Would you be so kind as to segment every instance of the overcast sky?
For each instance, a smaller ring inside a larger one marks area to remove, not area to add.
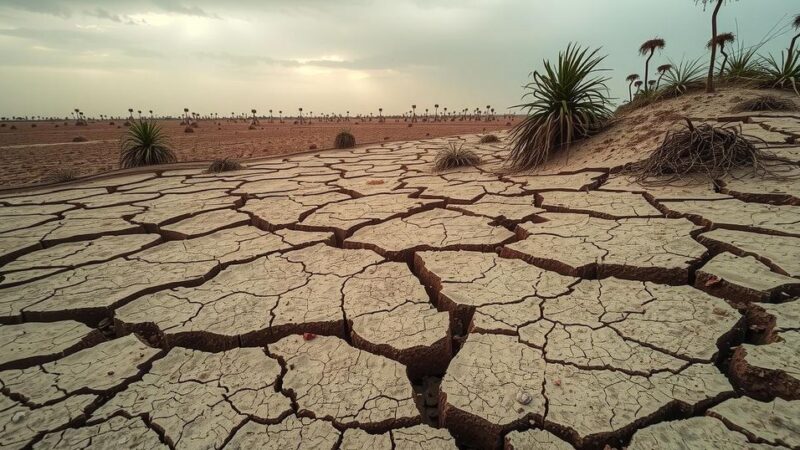
[[[710,32],[710,12],[688,0],[141,0],[0,0],[0,115],[66,115],[76,106],[89,114],[123,115],[129,107],[164,114],[177,114],[187,107],[202,114],[265,110],[332,112],[406,111],[415,102],[421,111],[435,103],[454,109],[491,105],[499,111],[518,103],[529,73],[572,41],[602,48],[609,56],[605,64],[614,78],[609,84],[615,97],[628,96],[624,76],[644,71],[644,59],[636,53],[641,42],[656,36],[666,39],[667,49],[654,57],[654,64],[703,55]],[[800,12],[798,0],[744,0],[725,5],[720,15],[720,31],[735,31],[747,45],[757,43],[775,27],[783,33],[763,48],[766,53],[789,45],[788,18]]]

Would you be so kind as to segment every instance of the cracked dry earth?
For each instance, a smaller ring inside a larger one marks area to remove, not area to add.
[[[402,143],[247,163],[243,170],[212,175],[193,168],[124,175],[23,192],[0,193],[0,449],[212,448],[405,449],[593,449],[606,447],[638,449],[800,448],[800,199],[797,181],[764,183],[747,178],[675,187],[642,187],[595,161],[560,173],[503,175],[504,143],[480,145],[476,135],[459,138],[484,157],[482,167],[433,174],[431,161],[446,139]],[[798,134],[799,118],[749,118],[766,137]],[[799,148],[784,146],[783,152],[800,160]]]

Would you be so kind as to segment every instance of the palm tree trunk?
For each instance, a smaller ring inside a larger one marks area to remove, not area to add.
[[[724,50],[724,45],[720,45],[720,51],[724,58],[721,66],[719,75],[720,79],[722,78],[727,61],[728,57]]]
[[[652,48],[651,52],[646,61],[645,74],[644,87],[645,85],[645,91],[646,93],[649,89],[648,79],[649,77],[649,63],[654,54],[656,48]]]
[[[716,45],[712,45],[711,52],[711,61],[709,67],[709,69],[706,86],[706,93],[715,93],[713,80],[714,74],[714,64],[716,57]],[[713,12],[712,17],[712,43],[716,42],[717,32],[717,19],[718,13],[722,5],[723,0],[717,0],[717,3]]]
[[[632,80],[629,84],[629,101],[633,102],[632,101],[632,88],[633,82]]]
[[[788,51],[788,55],[787,60],[788,60],[787,65],[790,66],[794,58],[794,48],[796,44],[796,41],[800,38],[800,34],[796,34],[791,41]]]
[[[659,78],[658,78],[656,86],[656,89],[657,91],[660,85],[660,82],[662,79],[664,75],[664,72],[661,72]]]

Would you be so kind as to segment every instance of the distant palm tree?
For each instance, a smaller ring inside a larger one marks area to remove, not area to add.
[[[656,89],[658,89],[660,82],[665,74],[665,73],[669,71],[673,68],[672,64],[664,64],[659,66],[658,65],[657,71],[660,74],[656,84]]]
[[[251,124],[254,125],[258,124],[258,121],[256,116],[257,110],[255,109],[251,109],[252,117],[252,119]]]
[[[434,121],[437,121],[438,119],[438,113],[439,105],[438,103],[434,105],[435,109],[435,112]]]
[[[283,123],[282,118],[282,110],[279,110],[279,123]]]
[[[188,125],[189,123],[189,117],[188,112],[189,114],[189,110],[188,108],[184,108],[185,125]]]
[[[417,106],[415,104],[413,105],[412,106],[412,122],[416,122],[416,116],[415,111]]]
[[[132,112],[133,114],[133,109],[131,108],[128,109],[129,113],[129,119],[132,120],[135,118],[133,116]]]
[[[150,117],[152,120],[153,116],[153,110],[149,110]]]
[[[665,46],[665,41],[660,38],[656,38],[649,40],[642,44],[638,52],[643,56],[647,56],[646,64],[645,69],[645,77],[644,82],[646,85],[646,90],[650,86],[648,82],[649,74],[649,65],[650,61],[654,54],[656,50],[662,50]]]
[[[140,120],[141,120],[141,115],[142,111],[141,110],[137,110],[138,115]]]
[[[273,123],[273,110],[271,109],[269,109],[270,119],[269,117],[269,122],[272,123]]]
[[[717,17],[721,7],[725,0],[695,0],[695,4],[702,4],[704,8],[710,3],[716,2],[712,15],[712,35],[710,41],[712,42],[716,42],[717,36]],[[716,51],[717,45],[711,47],[711,52],[710,61],[706,84],[706,93],[715,93],[714,84],[714,64],[716,60]]]
[[[299,120],[302,125],[303,122],[303,117],[302,115],[303,109],[301,106],[299,109],[298,107],[299,115]]]
[[[707,44],[707,48],[712,49],[710,48],[716,45],[719,49],[721,53],[724,57],[723,61],[720,67],[719,77],[722,77],[729,56],[725,52],[725,45],[729,43],[733,43],[735,40],[735,34],[728,32],[724,33],[718,34],[714,40],[710,40]]]
[[[637,95],[640,91],[641,86],[643,85],[643,81],[639,80],[637,80],[634,84],[634,85],[637,89],[636,93]]]
[[[383,122],[382,112],[383,110],[382,108],[378,108],[379,114],[379,122]]]

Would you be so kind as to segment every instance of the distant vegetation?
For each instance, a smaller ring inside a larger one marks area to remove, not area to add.
[[[131,125],[122,140],[121,149],[121,157],[120,164],[122,168],[128,168],[151,165],[172,163],[177,161],[175,154],[169,147],[162,129],[156,122],[148,120],[135,120]]]

